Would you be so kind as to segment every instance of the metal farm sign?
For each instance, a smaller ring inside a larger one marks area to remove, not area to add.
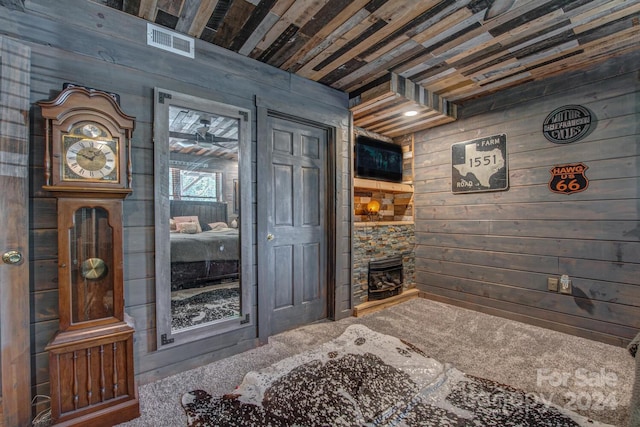
[[[550,170],[552,176],[549,182],[549,189],[553,192],[564,194],[570,194],[580,192],[587,189],[589,182],[584,173],[589,167],[582,163],[574,163],[576,164],[556,165]]]
[[[587,108],[576,105],[568,105],[559,108],[551,112],[545,119],[543,125],[543,134],[547,140],[553,143],[562,144],[571,143],[583,138],[590,132],[593,120],[592,114]]]

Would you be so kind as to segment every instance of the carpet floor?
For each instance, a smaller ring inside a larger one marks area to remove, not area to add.
[[[153,426],[187,426],[187,417],[181,405],[182,394],[199,388],[216,397],[232,392],[242,381],[247,372],[258,370],[301,352],[315,348],[341,335],[349,325],[361,324],[372,330],[408,341],[439,362],[447,363],[469,375],[487,379],[525,391],[539,398],[598,421],[622,427],[626,425],[634,371],[634,361],[625,349],[424,299],[415,299],[360,318],[352,317],[334,322],[321,322],[273,336],[267,345],[139,387],[142,417],[120,425],[124,427]]]

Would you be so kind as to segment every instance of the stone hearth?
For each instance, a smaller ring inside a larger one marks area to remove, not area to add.
[[[353,228],[353,273],[352,282],[355,306],[368,300],[368,267],[371,260],[380,259],[388,257],[401,256],[403,263],[403,290],[415,287],[415,256],[414,249],[415,243],[414,224],[400,224],[371,222],[364,224],[359,224]]]

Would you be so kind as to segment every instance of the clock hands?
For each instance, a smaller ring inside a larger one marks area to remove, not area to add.
[[[86,158],[88,160],[93,161],[95,159],[96,155],[96,154],[90,157],[82,152],[78,152],[77,155]]]
[[[102,154],[103,154],[101,150],[99,148],[91,147],[92,148],[87,148],[78,152],[77,155],[85,158],[90,161],[93,161]],[[87,155],[89,152],[93,154],[92,156]]]

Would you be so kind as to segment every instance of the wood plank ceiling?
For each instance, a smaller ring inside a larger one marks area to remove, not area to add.
[[[239,124],[237,119],[221,116],[206,112],[176,107],[170,107],[169,112],[169,148],[171,153],[221,158],[238,162],[239,142]]]
[[[585,67],[640,48],[640,0],[329,0],[93,0],[274,66],[349,93],[356,124],[389,136],[395,136],[436,125],[454,117],[449,112],[432,110],[433,101],[425,100],[418,92],[455,105],[513,86]],[[411,119],[400,114],[410,105],[421,112]],[[386,102],[371,102],[373,94],[378,97],[387,91]],[[401,78],[403,91],[393,84],[393,75]],[[410,95],[406,90],[409,85],[415,89]],[[380,120],[370,120],[373,114]]]

